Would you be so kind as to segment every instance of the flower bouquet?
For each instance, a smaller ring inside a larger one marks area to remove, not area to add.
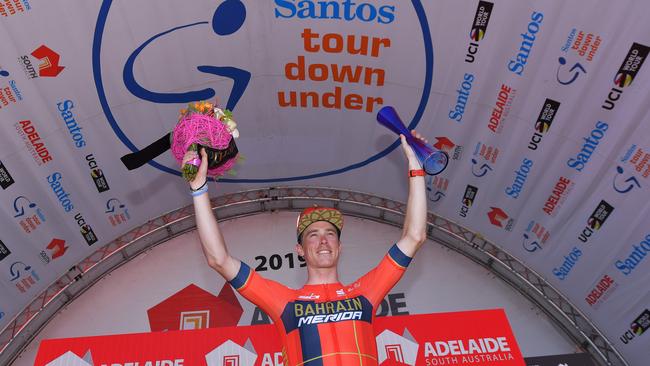
[[[239,137],[239,133],[236,122],[233,120],[231,111],[223,110],[208,102],[202,101],[190,103],[186,109],[181,110],[178,122],[171,134],[171,148],[173,156],[181,165],[183,157],[187,151],[200,151],[201,147],[206,150],[208,161],[208,175],[215,177],[221,176],[228,172],[233,173],[232,169],[240,157],[234,140]],[[201,158],[195,158],[182,166],[182,175],[188,182],[195,178],[201,163]]]

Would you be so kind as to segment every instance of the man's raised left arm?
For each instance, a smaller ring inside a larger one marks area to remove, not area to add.
[[[403,228],[402,235],[397,245],[404,254],[412,258],[426,239],[427,219],[427,206],[425,176],[408,176],[408,197],[405,218]],[[403,151],[407,159],[409,171],[423,169],[413,150],[406,140],[405,136],[400,136]],[[413,131],[413,136],[426,142],[417,132]]]

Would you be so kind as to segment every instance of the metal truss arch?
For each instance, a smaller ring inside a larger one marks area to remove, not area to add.
[[[190,205],[162,215],[120,236],[96,251],[73,267],[38,296],[0,332],[0,364],[10,364],[58,312],[104,276],[143,252],[174,237],[195,229],[193,205]],[[448,219],[429,213],[427,232],[428,238],[457,252],[489,270],[535,304],[540,309],[583,350],[590,353],[599,364],[616,366],[629,364],[589,319],[539,275],[498,246],[486,240],[481,236]],[[211,200],[212,207],[219,221],[274,211],[297,211],[314,204],[336,207],[348,215],[401,227],[406,207],[404,203],[369,194],[332,188],[316,187],[271,187],[234,193],[216,197]]]

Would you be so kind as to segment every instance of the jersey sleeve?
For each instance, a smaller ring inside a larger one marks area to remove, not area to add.
[[[394,244],[378,265],[373,269],[363,276],[357,281],[363,289],[363,293],[375,308],[377,307],[382,300],[397,282],[401,279],[412,259],[402,252],[396,244]]]
[[[240,293],[245,298],[260,308],[270,316],[274,321],[279,318],[288,299],[292,290],[277,282],[265,278],[252,269],[245,263],[241,262],[240,269],[236,277],[229,281],[232,287]]]

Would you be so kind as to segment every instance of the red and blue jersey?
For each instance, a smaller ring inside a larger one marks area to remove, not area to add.
[[[291,289],[277,282],[264,278],[243,262],[237,276],[229,282],[243,296],[266,312],[271,317],[279,332],[283,346],[284,366],[377,365],[378,361],[374,331],[372,324],[377,308],[390,289],[399,281],[411,260],[394,244],[379,265],[350,285],[344,285],[337,283],[314,285],[306,285],[300,289]]]

